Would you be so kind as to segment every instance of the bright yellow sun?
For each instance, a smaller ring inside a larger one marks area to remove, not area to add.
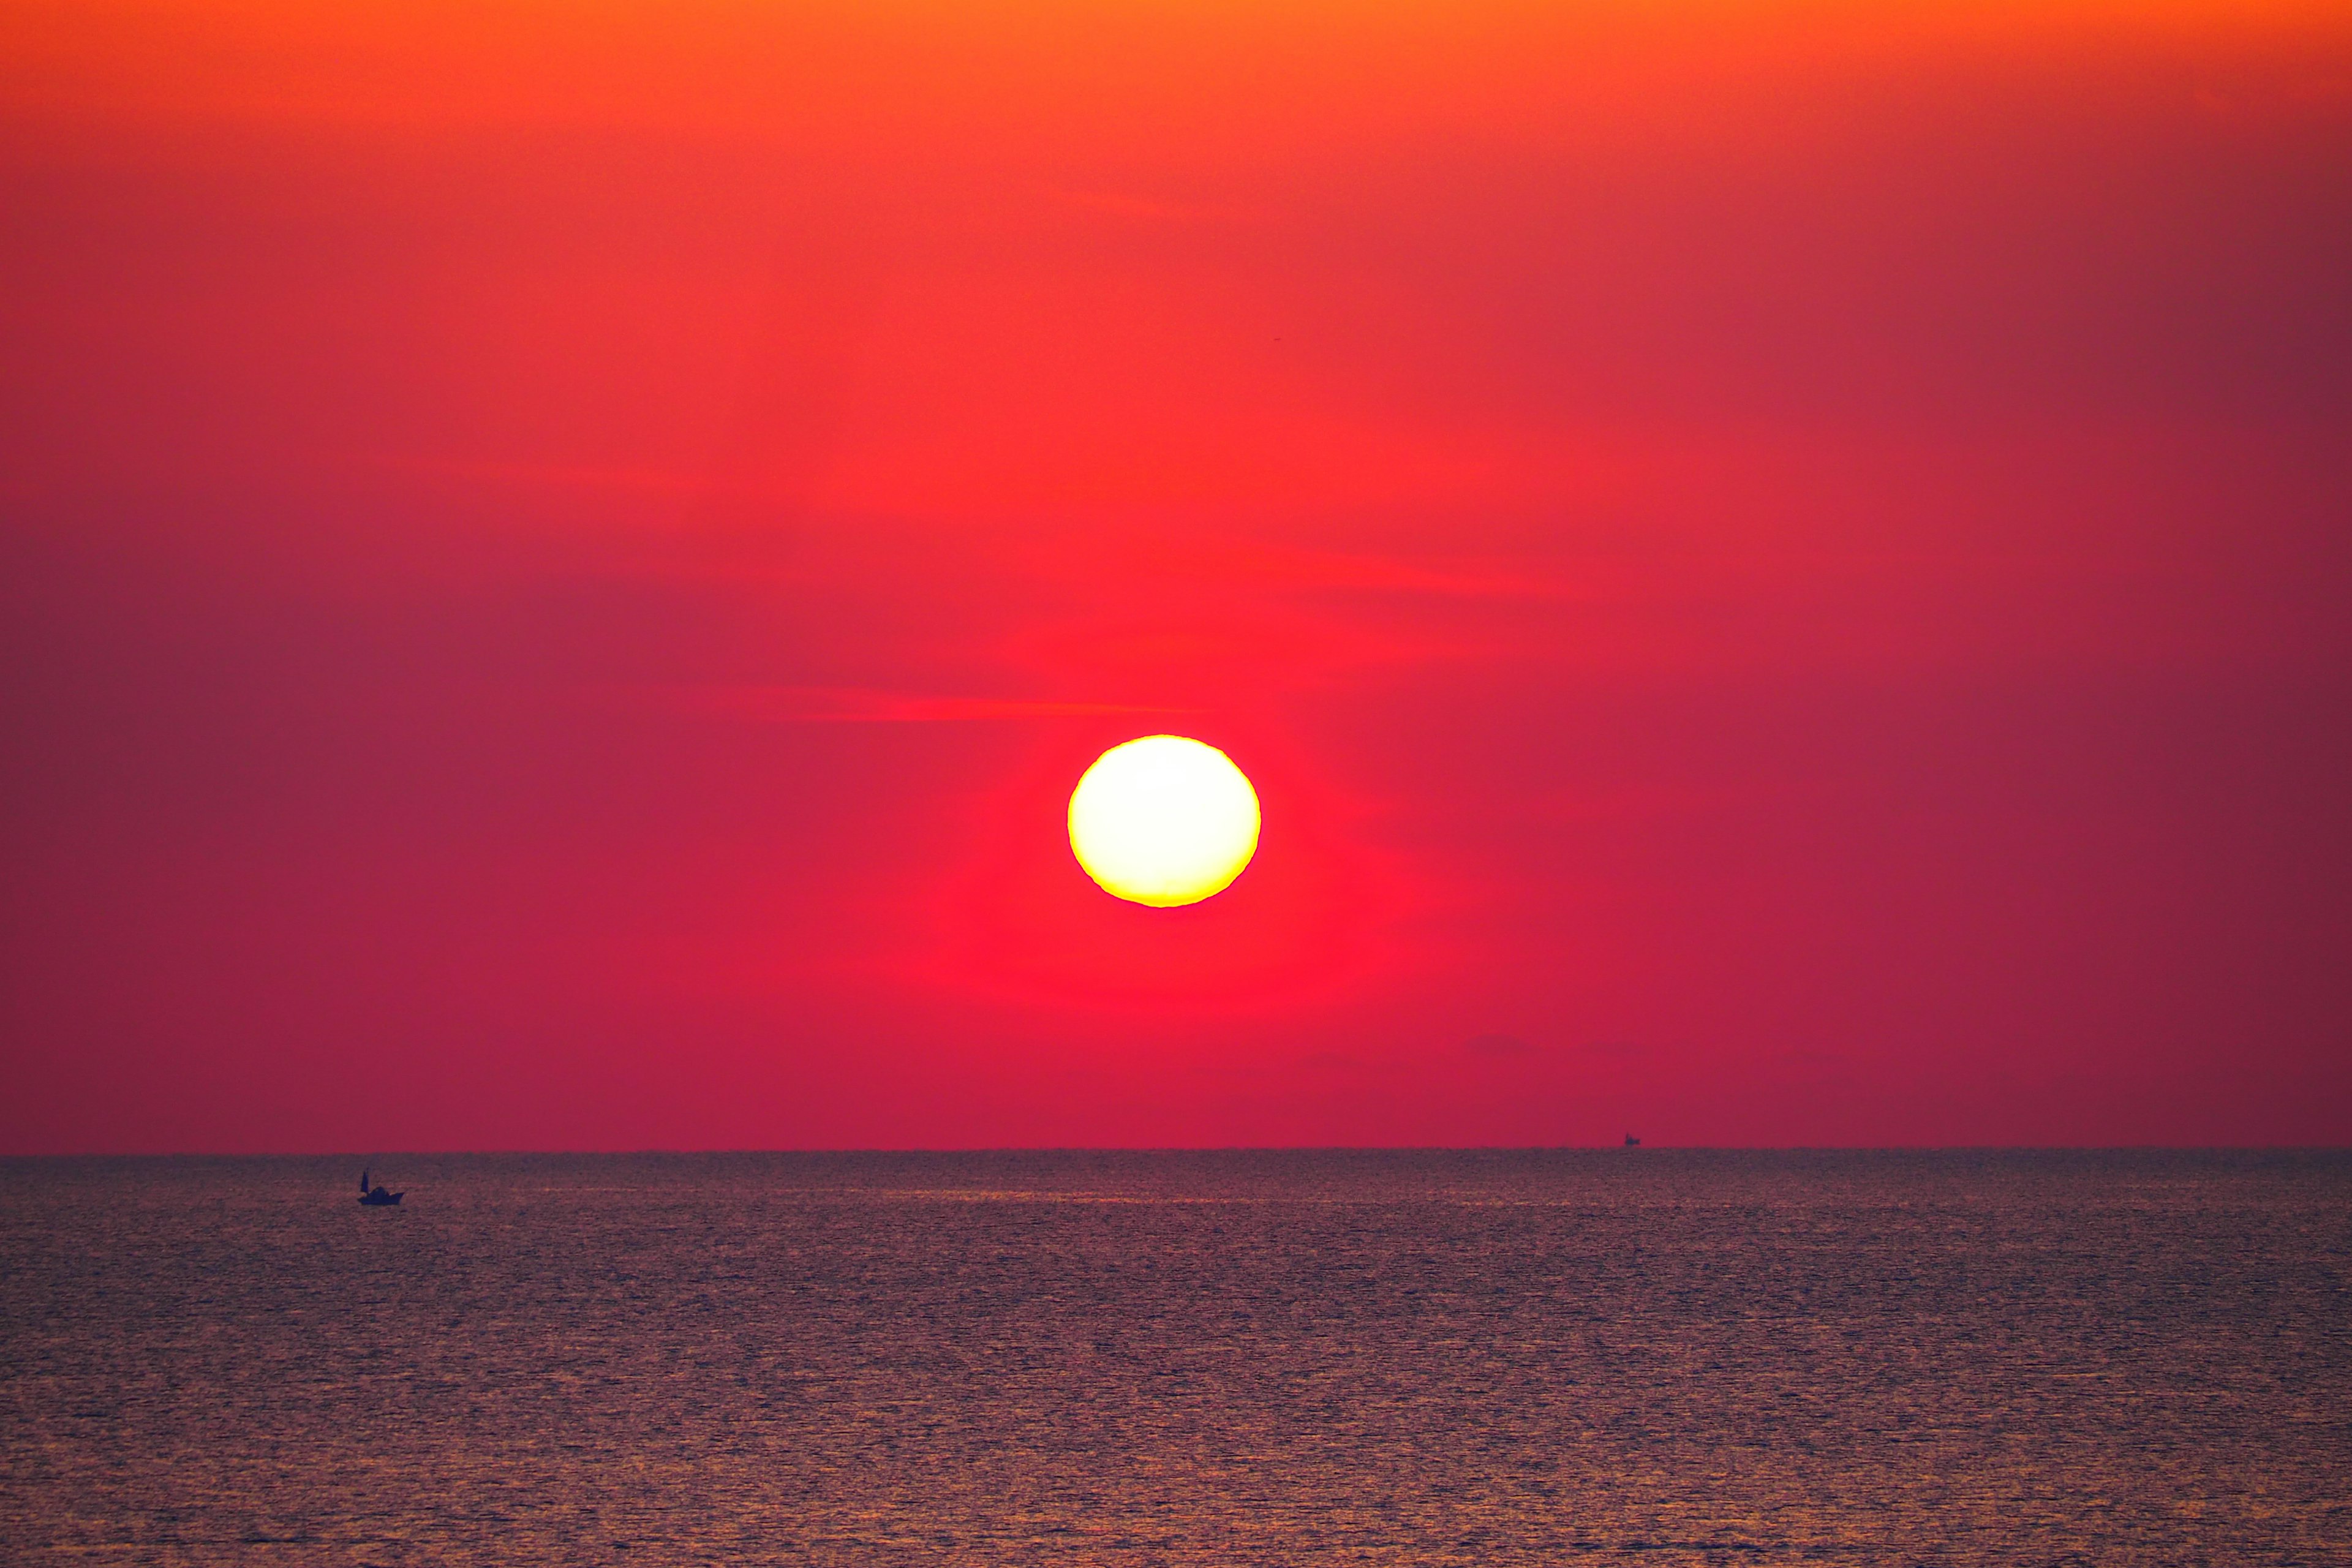
[[[1120,899],[1157,907],[1181,906],[1203,900],[1229,886],[1248,864],[1257,845],[1261,823],[1258,799],[1248,780],[1222,751],[1187,738],[1160,734],[1129,742],[1104,752],[1082,776],[1069,802],[1069,829],[1072,847],[1080,864],[1099,886]]]

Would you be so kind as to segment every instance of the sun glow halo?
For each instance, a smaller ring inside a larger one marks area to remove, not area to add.
[[[1158,908],[1201,902],[1229,886],[1253,858],[1262,823],[1257,797],[1249,781],[1222,751],[1193,740],[1158,734],[1126,742],[1103,753],[1080,779],[1069,804],[1071,846],[1080,864],[1099,886],[1120,899]]]

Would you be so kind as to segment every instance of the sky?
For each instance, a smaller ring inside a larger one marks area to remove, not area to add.
[[[2352,6],[2237,0],[1919,4],[1436,0],[551,0],[14,4],[0,26],[0,1152],[1432,1144],[2347,1144],[2352,1121]],[[1176,910],[1109,899],[1069,854],[1068,792],[1105,747],[1164,731],[1224,748],[1262,798],[1259,855],[1226,893]]]

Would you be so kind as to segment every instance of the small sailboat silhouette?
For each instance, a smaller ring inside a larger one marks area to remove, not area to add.
[[[370,1186],[370,1171],[363,1169],[360,1183],[361,1194],[357,1200],[361,1205],[372,1206],[399,1205],[404,1194],[400,1192],[390,1192],[381,1185]]]
[[[1624,1147],[1640,1147],[1641,1140],[1636,1136],[1629,1132],[1624,1137]]]

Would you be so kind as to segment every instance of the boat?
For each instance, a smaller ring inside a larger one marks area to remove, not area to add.
[[[1624,1146],[1629,1148],[1640,1146],[1641,1141],[1638,1137],[1629,1132],[1624,1136]]]
[[[400,1205],[404,1194],[401,1192],[391,1192],[380,1184],[370,1187],[370,1172],[363,1170],[360,1184],[361,1194],[357,1201],[362,1205],[374,1206],[388,1206]]]

